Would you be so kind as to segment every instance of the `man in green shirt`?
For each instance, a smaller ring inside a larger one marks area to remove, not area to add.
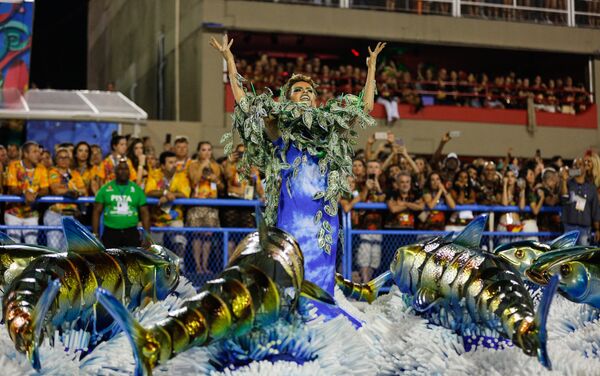
[[[96,195],[92,221],[93,232],[98,236],[99,230],[100,216],[104,213],[104,229],[102,241],[107,248],[116,248],[128,246],[141,246],[140,236],[137,226],[140,219],[145,230],[150,234],[150,217],[144,192],[138,185],[130,181],[130,173],[126,158],[121,158],[116,168],[116,178],[102,186]]]

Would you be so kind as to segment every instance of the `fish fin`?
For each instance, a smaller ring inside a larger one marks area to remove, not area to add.
[[[258,204],[255,208],[255,218],[259,236],[259,243],[264,246],[267,242],[268,234],[268,229],[261,210]]]
[[[479,248],[484,229],[487,222],[488,216],[486,213],[477,217],[468,224],[457,236],[454,240],[453,243],[469,248]]]
[[[365,297],[369,303],[370,303],[376,299],[379,293],[379,290],[392,278],[392,274],[390,270],[388,270],[366,284],[369,286],[370,290],[369,296]]]
[[[317,285],[309,281],[305,280],[302,282],[300,295],[304,297],[312,300],[316,300],[331,305],[335,305],[334,298],[327,292]]]
[[[17,244],[13,239],[6,234],[2,232],[0,232],[0,245],[10,245]]]
[[[63,217],[62,221],[64,234],[67,242],[67,251],[81,254],[101,252],[105,251],[105,247],[88,229],[75,219],[71,217]]]
[[[145,354],[143,345],[147,344],[147,339],[151,337],[150,332],[142,327],[132,316],[128,310],[108,291],[98,287],[96,294],[97,299],[119,325],[125,334],[131,345],[135,364],[135,368],[134,375],[138,376],[147,375],[151,375],[153,365],[149,359],[154,354]],[[158,349],[154,350],[158,353]]]
[[[543,295],[538,306],[534,321],[536,325],[539,344],[537,351],[537,357],[541,364],[550,370],[552,367],[547,348],[547,327],[546,327],[549,310],[554,296],[557,290],[559,282],[559,276],[554,274],[544,291]]]
[[[424,312],[432,308],[438,302],[439,298],[438,293],[433,290],[426,288],[420,288],[415,295],[413,301],[412,305],[415,310],[419,312]]]
[[[150,235],[149,231],[148,233],[143,227],[141,230],[141,233],[142,237],[149,246],[156,245],[156,243],[152,238]]]
[[[557,238],[548,244],[552,250],[571,247],[575,246],[581,233],[577,230],[568,232]]]
[[[452,242],[453,238],[456,232],[452,231],[443,236],[442,240],[448,242]]]
[[[49,284],[40,297],[32,313],[31,320],[31,326],[33,334],[33,341],[30,348],[27,351],[27,355],[33,368],[39,371],[41,368],[38,346],[41,339],[41,332],[44,326],[44,320],[50,307],[59,291],[61,285],[59,280],[57,279]]]

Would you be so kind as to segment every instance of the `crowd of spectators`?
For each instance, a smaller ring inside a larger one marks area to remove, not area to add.
[[[564,0],[519,0],[515,2],[511,0],[497,0],[485,2],[474,0],[467,4],[461,4],[461,16],[489,19],[524,22],[532,22],[563,25],[567,23],[568,2]],[[343,8],[352,8],[407,12],[421,14],[431,14],[453,16],[453,2],[444,0],[269,0],[275,2],[299,3],[315,5],[336,6]],[[600,27],[600,17],[594,15],[600,14],[600,2],[596,0],[575,2],[575,11],[588,14],[578,15],[576,21],[577,25],[585,25],[593,27]],[[480,5],[476,3],[485,3],[485,5]]]
[[[1,193],[23,196],[25,203],[6,203],[3,208],[4,222],[10,226],[59,225],[62,217],[73,216],[88,224],[98,233],[100,214],[105,216],[104,242],[113,245],[115,239],[127,239],[129,245],[136,242],[137,226],[140,221],[147,230],[151,227],[251,227],[255,226],[252,209],[172,205],[175,198],[227,198],[239,200],[264,199],[264,188],[259,170],[251,170],[251,179],[242,181],[236,164],[244,152],[244,145],[238,145],[230,158],[214,158],[210,142],[200,142],[194,152],[190,152],[187,138],[179,137],[162,145],[159,154],[149,138],[143,139],[114,135],[111,142],[111,152],[104,158],[99,146],[83,143],[58,145],[54,150],[44,150],[35,142],[27,142],[19,148],[15,145],[0,146],[0,167],[3,172]],[[460,159],[456,153],[444,154],[444,148],[458,132],[445,133],[432,157],[411,155],[403,141],[390,132],[379,132],[370,136],[364,148],[356,152],[349,184],[352,194],[339,200],[343,210],[351,213],[353,228],[372,230],[391,229],[411,229],[445,231],[460,231],[478,214],[464,207],[454,210],[459,205],[489,205],[512,206],[514,210],[496,216],[497,231],[533,233],[541,231],[559,232],[565,229],[580,229],[584,243],[588,241],[592,229],[600,238],[600,211],[597,192],[600,185],[600,157],[590,150],[574,162],[570,170],[560,156],[544,160],[538,150],[529,160],[514,157],[509,150],[506,156],[498,159]],[[363,281],[368,281],[381,262],[382,234],[361,234],[355,256]],[[190,239],[196,272],[210,274],[211,232],[202,231]],[[68,197],[96,196],[95,208],[80,204],[60,203],[45,206],[35,201],[44,194]],[[178,254],[184,256],[188,241],[186,237],[175,232],[166,232],[169,243]],[[36,229],[20,230],[12,229],[8,234],[20,241],[36,243],[38,235]],[[46,244],[56,248],[65,247],[61,231],[47,231]],[[388,210],[352,210],[359,203],[386,203]],[[555,212],[542,212],[542,207],[563,206],[563,217]],[[158,205],[146,206],[146,197],[159,198]],[[163,242],[164,233],[153,233],[154,241]],[[450,210],[436,210],[439,204],[447,206]]]
[[[539,74],[532,78],[519,76],[514,72],[493,77],[484,72],[468,72],[461,70],[449,70],[443,67],[436,69],[420,63],[415,72],[398,69],[393,62],[378,67],[378,103],[383,104],[386,109],[389,123],[399,118],[397,107],[399,103],[409,104],[415,112],[428,105],[466,106],[475,108],[526,109],[530,104],[537,110],[555,113],[576,114],[586,110],[590,102],[590,95],[582,83],[575,84],[570,76],[543,79]],[[306,59],[302,57],[285,61],[263,54],[260,59],[250,62],[244,59],[239,60],[237,69],[253,85],[247,89],[259,92],[267,88],[274,92],[286,82],[292,72],[305,74],[311,76],[317,84],[321,100],[325,101],[343,93],[359,93],[363,86],[366,78],[366,69],[349,65],[330,66],[322,62],[320,58]]]

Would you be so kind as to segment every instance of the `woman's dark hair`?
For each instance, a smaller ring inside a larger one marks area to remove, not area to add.
[[[113,134],[112,138],[111,139],[111,150],[114,150],[116,145],[118,145],[121,140],[123,139],[127,140],[127,137],[123,136],[124,135]]]
[[[142,148],[143,146],[143,142],[141,139],[137,138],[132,138],[130,141],[127,151],[127,158],[131,160],[134,168],[137,169],[139,165],[139,160],[138,158],[135,154],[135,146],[138,144],[142,144]]]
[[[440,179],[440,184],[445,184],[445,181],[442,175],[439,171],[432,171],[427,177],[424,186],[425,189],[431,190],[431,185],[432,177],[433,175],[437,175]]]
[[[78,167],[77,152],[80,146],[86,146],[88,149],[88,156],[86,162],[85,160],[85,164],[88,169],[92,168],[91,159],[92,152],[91,151],[91,147],[87,142],[83,141],[76,143],[74,150],[73,163],[74,167]]]

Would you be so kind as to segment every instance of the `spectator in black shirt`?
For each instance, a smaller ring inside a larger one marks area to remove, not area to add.
[[[561,170],[561,178],[562,176],[561,188],[562,218],[565,231],[571,231],[576,230],[580,231],[579,244],[588,246],[593,225],[594,232],[594,243],[600,241],[600,210],[598,201],[598,197],[595,185],[587,181],[583,171],[584,166],[582,158],[578,158],[573,161],[573,168],[570,170],[566,167]]]

